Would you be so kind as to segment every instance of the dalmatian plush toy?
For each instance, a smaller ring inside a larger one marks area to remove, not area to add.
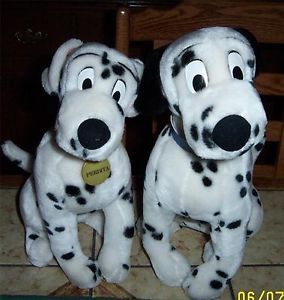
[[[59,47],[52,60],[50,67],[43,72],[42,81],[45,90],[50,94],[54,93],[58,95],[60,100],[60,107],[56,122],[55,129],[45,134],[37,150],[36,158],[31,168],[31,157],[9,140],[1,146],[4,153],[26,170],[33,169],[32,174],[23,187],[20,196],[20,208],[26,231],[26,252],[31,263],[39,267],[46,266],[54,256],[66,275],[73,284],[81,288],[91,288],[97,286],[103,277],[110,282],[120,282],[126,278],[130,268],[130,256],[134,227],[133,198],[131,188],[131,169],[128,156],[121,142],[123,134],[125,117],[132,117],[137,114],[133,105],[137,95],[137,88],[143,72],[143,65],[139,60],[129,59],[117,51],[98,43],[85,43],[76,39],[71,39]],[[104,234],[104,242],[96,262],[83,253],[79,243],[77,226],[77,222],[84,222]]]
[[[207,300],[219,297],[229,281],[237,271],[241,264],[247,237],[251,236],[258,231],[262,222],[263,213],[258,194],[251,181],[254,163],[264,143],[264,136],[267,119],[260,98],[252,82],[255,75],[255,56],[249,41],[238,31],[224,27],[214,27],[201,29],[183,36],[161,51],[157,50],[146,65],[140,87],[139,95],[135,107],[144,113],[163,110],[168,106],[172,114],[169,125],[164,128],[159,137],[150,156],[146,171],[143,201],[143,244],[158,278],[168,286],[182,286],[191,299]],[[204,263],[193,269],[187,259],[170,244],[175,215],[184,217],[185,221],[180,225],[210,233],[211,240],[205,245],[203,256]]]

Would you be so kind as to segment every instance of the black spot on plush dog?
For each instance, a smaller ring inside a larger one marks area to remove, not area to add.
[[[251,83],[255,75],[255,55],[250,43],[242,34],[230,28],[214,27],[199,30],[182,37],[166,48],[160,50],[146,63],[144,75],[140,87],[139,96],[135,105],[142,113],[151,114],[163,111],[167,107],[171,110],[170,134],[161,133],[152,152],[147,166],[144,187],[143,212],[144,222],[143,244],[149,256],[156,274],[161,281],[170,286],[183,286],[187,294],[193,299],[214,299],[220,296],[230,278],[237,272],[242,260],[246,238],[259,230],[263,214],[257,194],[250,181],[254,163],[264,143],[264,134],[266,123],[266,116],[258,94]],[[192,272],[190,265],[185,257],[177,251],[172,251],[171,241],[172,223],[176,214],[183,216],[184,220],[179,226],[195,229],[210,234],[211,240],[205,246],[203,257],[204,263]]]
[[[19,160],[19,166],[27,170],[34,170],[32,176],[25,184],[20,195],[21,211],[26,231],[26,252],[31,263],[41,267],[47,265],[54,256],[70,281],[79,288],[91,288],[97,286],[103,276],[110,282],[119,282],[125,279],[129,271],[131,246],[134,234],[133,198],[131,192],[131,171],[128,156],[121,142],[124,128],[125,117],[132,117],[137,114],[133,104],[137,96],[137,89],[143,70],[143,65],[140,61],[127,58],[119,52],[104,45],[96,43],[83,43],[79,40],[71,39],[58,48],[52,60],[50,67],[43,72],[42,81],[45,90],[50,94],[58,94],[60,101],[60,107],[54,129],[45,134],[37,150],[37,156],[34,163],[29,155],[8,140],[2,147],[4,153],[12,160]],[[78,239],[77,222],[84,222],[106,237],[97,261],[90,259],[83,253]],[[122,195],[121,186],[126,192]]]

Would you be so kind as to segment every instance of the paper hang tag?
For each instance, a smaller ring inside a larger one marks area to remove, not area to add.
[[[88,161],[84,163],[82,167],[81,174],[83,179],[86,184],[94,186],[98,185],[102,183],[109,177],[111,172],[111,168],[110,164],[108,160],[104,160],[102,161],[96,162],[92,162]]]

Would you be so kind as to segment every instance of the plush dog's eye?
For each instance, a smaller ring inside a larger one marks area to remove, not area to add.
[[[241,56],[238,52],[232,51],[234,52],[230,52],[228,56],[228,63],[229,67],[232,77],[241,80],[243,80],[244,76],[244,65],[243,60]]]
[[[187,84],[189,89],[192,93],[196,93],[200,91],[205,88],[208,84],[208,77],[204,63],[200,60],[192,60],[185,68],[185,73]]]
[[[112,91],[112,95],[113,99],[117,101],[117,102],[125,96],[126,91],[126,87],[125,82],[121,80],[117,80],[114,86]]]
[[[84,90],[87,89],[92,88],[92,87],[94,83],[94,77],[95,73],[93,68],[91,67],[87,67],[80,72],[78,76],[78,87],[80,90]]]

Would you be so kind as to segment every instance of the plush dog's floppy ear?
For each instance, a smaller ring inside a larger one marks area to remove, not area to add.
[[[50,67],[45,69],[42,74],[42,83],[43,87],[48,94],[54,94],[52,93],[58,94],[59,90],[59,83],[62,69],[66,60],[67,56],[71,53],[76,49],[81,46],[83,42],[81,40],[75,39],[70,39],[64,43],[58,48],[53,57]]]
[[[144,66],[143,62],[138,59],[131,59],[131,61],[133,65],[135,73],[136,74],[134,74],[137,80],[139,86],[143,74]],[[125,116],[128,117],[134,117],[138,115],[140,113],[135,109],[134,104],[134,103],[137,98],[135,96],[129,104],[125,112]]]
[[[257,40],[255,36],[248,30],[244,28],[233,28],[237,31],[247,39],[250,44],[252,49],[253,49],[255,57],[258,62],[257,65],[255,62],[254,77],[256,77],[259,73],[259,49]]]
[[[162,88],[160,77],[160,61],[163,54],[167,46],[165,46],[154,50],[151,55],[147,58],[141,82],[139,86],[138,92],[138,96],[135,102],[134,106],[136,110],[140,113],[145,115],[149,115],[158,114],[164,112],[168,107],[168,103],[166,98],[163,93]]]
[[[144,68],[144,64],[141,60],[137,59],[132,59],[133,64],[135,68],[137,74],[136,74],[139,80],[140,82],[143,74]]]

